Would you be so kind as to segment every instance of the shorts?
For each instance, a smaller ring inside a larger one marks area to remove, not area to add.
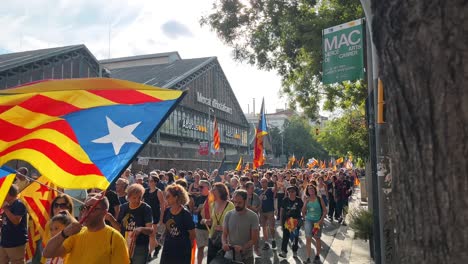
[[[208,230],[195,228],[196,235],[196,239],[197,245],[198,248],[203,247],[209,246],[208,245],[208,240],[209,234]]]
[[[271,212],[260,212],[260,222],[261,226],[264,226],[268,224],[271,226],[275,226],[275,222],[274,213],[273,211]]]
[[[305,232],[305,236],[308,238],[310,238],[312,237],[312,233],[314,224],[318,222],[319,221],[311,221],[306,219],[304,223]],[[318,233],[313,237],[317,238],[320,238],[322,234],[323,224],[321,224]]]

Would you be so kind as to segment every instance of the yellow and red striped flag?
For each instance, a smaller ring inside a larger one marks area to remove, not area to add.
[[[0,134],[0,165],[16,159],[26,161],[56,184],[64,188],[83,189],[94,188],[107,189],[111,182],[123,172],[149,139],[158,129],[184,96],[184,91],[164,89],[132,82],[107,78],[88,78],[82,79],[50,80],[27,84],[16,88],[0,90],[0,126],[3,130]]]
[[[345,158],[341,157],[336,160],[336,164],[338,164],[338,165],[344,162],[344,159]]]
[[[238,171],[242,170],[243,158],[241,155],[240,158],[235,170]]]
[[[45,234],[49,232],[45,230],[46,225],[50,218],[50,214],[49,213],[51,209],[53,199],[57,196],[57,192],[48,188],[47,186],[52,188],[56,187],[44,176],[42,176],[37,179],[38,182],[33,182],[20,193],[20,198],[25,205],[31,218],[35,223],[36,228],[43,238]],[[38,183],[39,181],[42,185]]]
[[[326,168],[326,164],[325,161],[321,161],[320,169],[321,167],[321,169],[325,169]]]
[[[220,148],[220,136],[219,132],[218,125],[216,117],[214,119],[214,125],[213,142],[213,148],[215,151],[216,153]]]
[[[318,163],[318,161],[314,158],[311,159],[310,158],[307,165],[309,169],[311,169],[315,167]]]
[[[31,217],[29,217],[28,220],[28,241],[26,245],[25,252],[25,258],[26,262],[31,261],[34,257],[36,253],[37,248],[37,244],[41,237],[41,234],[40,234],[35,222],[33,221]]]
[[[254,150],[253,169],[256,169],[264,165],[265,161],[265,152],[264,148],[263,139],[268,133],[268,131],[266,119],[264,111],[264,100],[262,100],[262,102],[258,124],[255,131],[255,141]]]
[[[15,171],[7,167],[2,166],[1,168],[0,166],[0,205],[3,205],[3,203],[6,197],[15,178]]]

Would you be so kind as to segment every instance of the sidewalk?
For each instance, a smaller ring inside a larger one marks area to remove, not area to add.
[[[359,239],[354,239],[354,231],[347,226],[340,225],[330,242],[328,250],[325,256],[323,263],[333,263],[366,264],[374,263],[370,257],[369,242]],[[363,207],[367,209],[367,205],[361,205],[360,189],[356,186],[354,193],[350,199],[349,204],[349,211],[355,210],[360,207]],[[345,223],[349,223],[349,213]]]

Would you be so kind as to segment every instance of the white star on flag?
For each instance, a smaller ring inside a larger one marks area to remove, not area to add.
[[[141,122],[138,122],[124,127],[120,127],[113,122],[110,118],[106,116],[107,123],[109,134],[97,139],[91,141],[94,143],[111,143],[114,149],[115,155],[119,154],[122,147],[125,143],[134,143],[143,144],[140,140],[132,134],[132,133]]]

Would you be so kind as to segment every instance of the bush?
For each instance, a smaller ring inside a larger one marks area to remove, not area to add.
[[[354,211],[350,213],[350,221],[349,225],[355,232],[355,238],[362,239],[366,241],[373,237],[373,215],[371,211],[361,208],[360,209],[352,210]]]

